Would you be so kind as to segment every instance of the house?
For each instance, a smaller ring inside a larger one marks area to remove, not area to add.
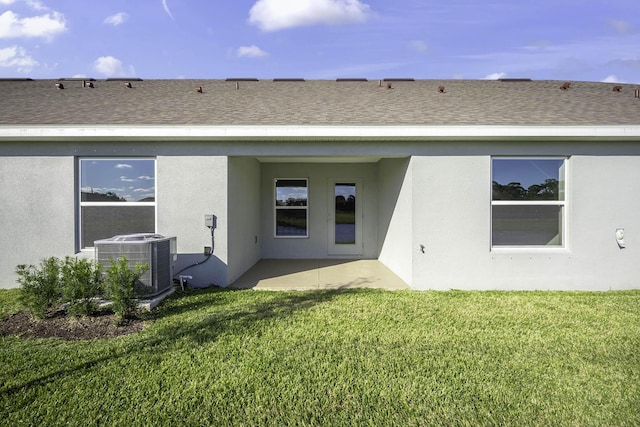
[[[51,256],[80,255],[93,257],[93,241],[118,234],[150,232],[177,237],[178,270],[199,263],[187,271],[195,285],[229,286],[262,259],[377,259],[414,289],[518,289],[601,290],[640,288],[640,98],[639,85],[511,79],[493,81],[388,79],[384,80],[344,79],[329,81],[233,79],[217,80],[62,79],[58,80],[2,79],[0,85],[0,201],[1,286],[15,287],[15,266]]]

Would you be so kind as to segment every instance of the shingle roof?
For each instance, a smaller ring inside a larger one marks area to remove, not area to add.
[[[416,125],[421,126],[508,125],[539,126],[590,125],[640,125],[640,99],[633,96],[639,85],[575,82],[566,90],[559,89],[565,81],[420,80],[389,82],[393,88],[387,89],[387,82],[369,81],[290,81],[158,80],[131,81],[132,87],[128,89],[123,81],[93,80],[93,88],[83,87],[82,81],[35,80],[31,81],[0,80],[0,125],[286,125],[330,125],[335,126]],[[54,83],[63,83],[65,89],[57,89]],[[202,94],[195,91],[198,86],[202,87]],[[613,91],[614,86],[620,86],[620,92]],[[444,85],[444,93],[438,90]]]

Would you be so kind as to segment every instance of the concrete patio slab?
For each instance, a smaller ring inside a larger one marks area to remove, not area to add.
[[[284,290],[306,290],[360,288],[376,288],[392,290],[409,289],[408,285],[378,260],[347,260],[325,259],[302,259],[298,260],[286,259],[262,259],[230,286],[231,289]]]

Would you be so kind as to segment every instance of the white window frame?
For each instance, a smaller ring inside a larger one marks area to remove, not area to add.
[[[119,157],[99,156],[95,157],[87,156],[77,157],[77,168],[78,172],[77,179],[78,184],[77,189],[78,205],[77,224],[78,248],[82,251],[93,251],[95,247],[82,247],[83,240],[82,231],[82,207],[126,207],[149,206],[154,207],[154,234],[157,230],[157,159],[154,157]],[[152,160],[154,163],[154,202],[91,202],[82,200],[82,161],[120,161],[125,162],[132,160]]]
[[[284,178],[274,178],[273,185],[273,190],[272,201],[274,209],[273,220],[273,232],[274,238],[281,239],[305,239],[309,238],[310,219],[309,216],[310,193],[309,184],[309,178]],[[305,181],[306,185],[307,195],[306,206],[277,206],[277,185],[278,181]],[[304,235],[292,235],[290,236],[277,234],[277,214],[278,210],[306,210],[306,229]]]
[[[490,186],[490,198],[491,202],[490,211],[490,249],[495,252],[506,251],[534,251],[557,252],[566,252],[568,249],[568,226],[567,222],[569,205],[568,199],[570,185],[569,180],[570,156],[490,156],[491,167],[490,170],[491,175],[489,184]],[[563,177],[559,177],[559,182],[564,182],[564,197],[560,200],[493,200],[493,176],[494,178],[493,163],[494,160],[562,160],[564,169],[563,173]],[[493,240],[493,206],[561,206],[562,217],[561,218],[561,245],[494,245]]]

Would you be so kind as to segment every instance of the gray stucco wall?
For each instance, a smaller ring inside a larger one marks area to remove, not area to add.
[[[228,283],[232,283],[238,278],[261,258],[261,247],[262,243],[260,227],[261,212],[260,173],[260,164],[255,158],[233,157],[229,159],[228,226],[229,239],[228,248]]]
[[[491,156],[414,157],[411,162],[413,205],[413,258],[412,284],[415,289],[519,289],[598,290],[639,288],[640,284],[638,264],[640,257],[639,233],[640,211],[640,156],[571,156],[568,163],[567,220],[567,241],[564,249],[522,248],[492,250],[490,244]],[[619,226],[625,228],[627,249],[620,249],[615,240],[615,231]],[[421,253],[417,247],[421,244],[425,244],[425,254]]]
[[[157,160],[157,233],[178,237],[178,269],[204,260],[203,248],[212,244],[209,230],[204,225],[204,214],[217,216],[213,256],[205,263],[184,272],[195,277],[192,284],[203,287],[212,283],[226,287],[261,258],[327,258],[328,183],[330,178],[362,178],[365,219],[363,258],[378,258],[415,289],[577,289],[598,290],[640,288],[640,197],[640,148],[634,144],[561,142],[548,141],[539,143],[397,144],[396,155],[413,151],[414,157],[384,158],[377,163],[323,163],[260,163],[252,156],[231,157],[212,155],[206,144],[101,143],[15,145],[0,148],[0,214],[2,255],[0,259],[1,288],[16,287],[14,269],[20,263],[36,264],[44,257],[74,255],[76,248],[76,156],[155,156]],[[491,155],[569,155],[567,183],[566,247],[561,249],[492,249],[490,245],[491,223]],[[306,178],[310,179],[310,237],[306,239],[275,239],[273,235],[273,178]],[[617,227],[625,228],[627,248],[618,249],[614,234]]]
[[[381,159],[378,164],[379,186],[379,221],[378,225],[379,245],[379,260],[398,276],[411,286],[413,281],[412,272],[412,259],[414,254],[413,237],[413,215],[412,182],[413,176],[412,169],[413,165],[408,157],[398,159]]]
[[[202,263],[184,271],[183,274],[193,276],[189,283],[194,286],[208,286],[212,284],[223,286],[228,284],[227,274],[229,258],[227,248],[228,237],[227,233],[228,221],[227,213],[228,207],[228,165],[227,158],[223,156],[157,156],[156,164],[157,172],[157,232],[167,236],[176,236],[179,256],[176,266],[176,272],[195,263]],[[214,231],[213,243],[210,231],[205,225],[204,218],[205,214],[214,214],[217,218],[217,227]],[[204,246],[213,246],[213,254],[205,263]]]
[[[2,225],[0,233],[0,287],[7,288],[17,287],[15,269],[18,264],[37,264],[43,259],[51,256],[62,257],[73,254],[75,247],[75,224],[74,161],[73,157],[44,157],[38,156],[18,157],[0,157],[0,221]]]

